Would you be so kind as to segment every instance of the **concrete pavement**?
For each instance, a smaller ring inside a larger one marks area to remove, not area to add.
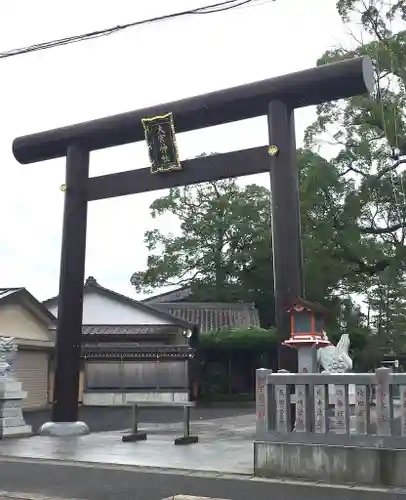
[[[406,500],[406,492],[371,489],[308,484],[299,482],[293,483],[255,479],[245,476],[197,472],[175,471],[159,469],[142,470],[138,468],[119,466],[104,466],[93,464],[67,464],[60,461],[50,462],[0,460],[0,485],[3,490],[11,492],[25,492],[32,495],[44,495],[50,500],[54,497],[68,499],[97,500],[162,500],[178,495],[188,495],[231,500],[327,500],[401,500]]]
[[[237,417],[230,417],[196,421],[191,423],[191,432],[199,436],[199,443],[187,446],[173,446],[174,437],[182,435],[182,424],[141,424],[140,428],[148,433],[147,441],[132,443],[123,443],[120,438],[128,431],[101,432],[75,438],[55,438],[42,436],[0,441],[0,456],[54,460],[56,459],[79,462],[154,467],[220,472],[247,474],[253,474],[253,443],[255,431],[255,415],[245,415]]]

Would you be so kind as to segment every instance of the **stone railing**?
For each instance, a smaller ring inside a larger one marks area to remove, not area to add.
[[[254,444],[254,475],[265,477],[280,477],[336,483],[344,483],[406,487],[406,374],[394,374],[389,368],[380,368],[373,374],[309,374],[273,373],[266,369],[257,370],[257,403],[256,438]]]
[[[364,447],[386,447],[398,449],[406,449],[406,374],[394,374],[389,368],[378,368],[375,373],[357,374],[353,373],[339,374],[309,374],[273,373],[267,369],[257,369],[256,406],[256,441],[333,445]]]

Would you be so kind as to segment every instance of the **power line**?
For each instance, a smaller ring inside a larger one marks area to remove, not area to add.
[[[123,30],[144,25],[173,19],[190,15],[194,15],[213,14],[244,6],[257,0],[223,0],[222,2],[170,14],[163,15],[105,29],[59,39],[32,45],[26,47],[14,49],[8,51],[0,52],[0,59],[2,59],[24,54],[52,48],[69,44],[93,39],[113,34]]]
[[[239,7],[241,6],[252,2],[252,0],[242,0],[244,1],[239,1],[241,2],[236,4],[238,5],[227,5],[228,2],[222,3],[223,4],[216,8],[208,8],[208,10],[205,9],[207,8],[203,8],[204,10],[200,12],[196,12],[193,14],[205,14],[221,12]],[[234,0],[235,3],[238,0]]]

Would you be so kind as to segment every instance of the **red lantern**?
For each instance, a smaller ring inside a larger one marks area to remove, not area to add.
[[[282,343],[291,347],[297,347],[301,345],[313,345],[319,347],[324,347],[330,344],[324,328],[324,321],[328,310],[319,304],[314,304],[299,298],[288,311],[290,315],[290,338]]]

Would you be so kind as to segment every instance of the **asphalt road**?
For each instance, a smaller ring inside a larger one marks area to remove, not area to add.
[[[154,472],[141,472],[134,470],[122,470],[116,469],[42,463],[31,463],[0,461],[0,490],[11,492],[23,492],[39,495],[92,500],[160,500],[178,494],[202,496],[235,500],[327,500],[389,500],[406,499],[406,493],[392,492],[365,491],[307,485],[294,485],[242,479],[223,479],[219,477],[200,477],[196,476]]]
[[[131,408],[125,407],[80,407],[79,412],[79,420],[86,422],[92,432],[96,432],[116,430],[121,430],[131,427]],[[208,407],[199,407],[191,409],[191,420],[209,419],[242,415],[255,413],[255,405],[233,406],[218,406]],[[166,423],[181,422],[183,417],[182,408],[146,408],[141,410],[140,415],[140,421],[143,423]],[[45,422],[51,420],[51,409],[38,411],[28,411],[23,413],[27,424],[32,426],[34,433]]]

